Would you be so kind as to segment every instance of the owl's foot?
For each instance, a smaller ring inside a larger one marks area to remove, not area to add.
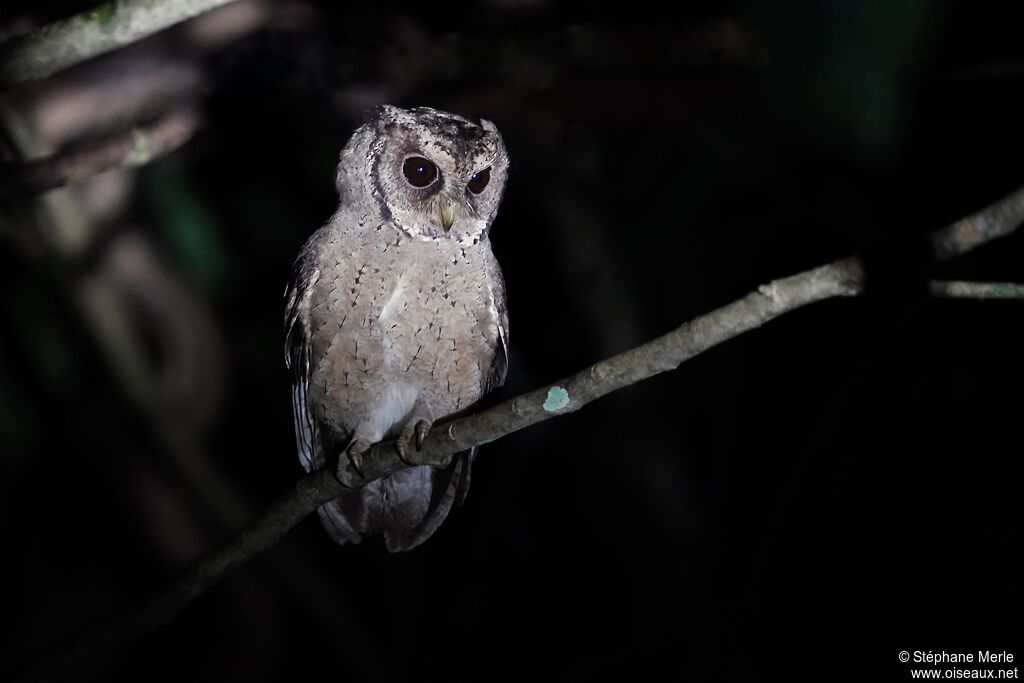
[[[433,414],[429,407],[421,400],[417,400],[396,441],[396,449],[400,458],[409,465],[418,464],[409,461],[408,456],[411,451],[411,447],[414,442],[416,450],[421,450],[425,439],[433,422]]]
[[[406,422],[396,442],[396,449],[400,457],[406,464],[413,465],[418,464],[409,461],[407,457],[414,442],[416,450],[420,450],[432,424],[432,421],[424,418],[413,418]]]
[[[364,477],[363,470],[363,456],[369,449],[372,445],[372,443],[364,439],[357,438],[352,440],[346,450],[345,454],[352,466],[361,477]],[[344,457],[339,459],[337,476],[341,479],[346,465]]]

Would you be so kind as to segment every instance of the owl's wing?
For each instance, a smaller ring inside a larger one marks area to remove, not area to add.
[[[294,264],[291,278],[285,292],[285,363],[292,373],[292,400],[297,450],[300,462],[307,472],[325,466],[325,453],[337,452],[340,446],[336,442],[337,436],[329,429],[322,429],[310,408],[307,396],[311,371],[311,331],[310,308],[312,291],[321,274],[315,263],[319,241],[325,233],[321,229],[307,241]],[[318,510],[323,526],[334,540],[341,544],[348,542],[359,543],[361,533],[352,523],[359,518],[360,495],[355,494],[341,497],[322,506]]]
[[[507,374],[508,362],[509,325],[506,300],[505,285],[499,264],[492,254],[488,262],[488,271],[491,296],[490,304],[493,308],[494,315],[498,325],[498,337],[497,344],[489,373],[485,381],[484,394],[488,393],[494,389],[503,385]]]
[[[505,383],[508,367],[508,352],[509,326],[504,279],[499,264],[492,254],[488,262],[488,279],[490,286],[491,298],[490,302],[498,325],[498,338],[489,373],[485,379],[483,393],[486,394]],[[455,501],[462,505],[467,495],[471,479],[471,470],[479,448],[475,446],[456,459],[457,463],[465,460],[461,467],[461,472],[455,471],[457,484],[455,495]]]
[[[285,292],[285,365],[292,373],[292,399],[297,449],[300,462],[308,473],[316,467],[314,445],[318,437],[317,420],[310,410],[307,400],[307,394],[310,376],[311,336],[309,313],[311,292],[320,275],[315,263],[316,244],[319,232],[307,241],[294,264],[291,278]]]

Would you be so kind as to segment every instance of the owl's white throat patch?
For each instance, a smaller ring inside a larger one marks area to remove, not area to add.
[[[413,408],[420,391],[413,383],[397,381],[385,385],[380,392],[378,402],[372,411],[370,420],[377,432],[377,439],[392,438],[397,435]]]
[[[405,277],[404,273],[399,279],[392,293],[381,309],[378,317],[378,321],[383,324],[391,321],[394,316],[401,310],[403,295],[405,287]]]

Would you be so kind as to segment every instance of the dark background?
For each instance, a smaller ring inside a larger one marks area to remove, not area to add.
[[[612,10],[540,0],[362,5],[308,1],[250,4],[258,10],[238,34],[210,40],[188,24],[44,82],[11,90],[5,100],[45,139],[44,104],[63,112],[70,87],[183,65],[194,80],[136,118],[187,103],[203,116],[199,133],[180,151],[121,179],[115,210],[88,212],[101,178],[62,194],[92,225],[84,246],[69,251],[38,207],[9,207],[0,226],[0,531],[3,541],[0,656],[9,671],[30,651],[144,596],[293,486],[301,473],[294,451],[288,377],[282,360],[282,291],[297,248],[334,210],[333,164],[366,105],[431,105],[497,123],[513,159],[510,183],[491,237],[508,282],[512,369],[495,401],[554,381],[743,295],[758,285],[857,251],[868,253],[869,295],[805,307],[660,376],[482,448],[468,500],[421,549],[389,556],[379,539],[335,547],[312,517],[151,636],[78,666],[68,681],[467,680],[909,680],[898,651],[1021,651],[1020,624],[1022,302],[933,300],[923,293],[925,278],[1024,281],[1024,235],[1013,236],[939,268],[927,264],[919,238],[1024,185],[1024,50],[1019,12],[975,2],[707,2],[667,10],[654,3],[626,3]],[[9,35],[88,6],[8,2],[0,22]],[[104,132],[84,126],[46,141],[51,152]],[[128,328],[102,334],[107,306],[123,315]],[[141,351],[142,369],[134,370],[123,344]]]

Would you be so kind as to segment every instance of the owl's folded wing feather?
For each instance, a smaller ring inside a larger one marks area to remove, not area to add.
[[[329,430],[321,430],[317,418],[309,407],[308,392],[311,370],[311,331],[310,308],[313,289],[321,275],[316,263],[318,244],[324,233],[321,229],[307,241],[295,262],[291,278],[285,292],[285,365],[292,373],[292,398],[297,450],[300,462],[306,471],[310,472],[325,465],[325,452],[331,452],[324,444],[333,445],[334,436]],[[354,527],[352,520],[358,519],[360,496],[357,492],[322,505],[318,512],[324,527],[332,538],[341,545],[347,542],[359,543],[361,536],[360,530]]]
[[[312,289],[319,277],[319,270],[315,267],[314,257],[318,232],[304,246],[293,267],[293,272],[285,293],[286,302],[285,313],[285,365],[292,373],[292,398],[297,448],[300,462],[308,473],[316,468],[315,446],[318,436],[317,420],[311,411],[307,400],[310,372],[311,338],[309,312]]]
[[[508,362],[509,326],[504,279],[499,265],[492,253],[488,261],[488,270],[491,298],[490,304],[493,308],[498,327],[498,338],[494,356],[489,373],[485,381],[483,394],[487,394],[494,389],[503,385],[507,374]]]
[[[498,337],[494,355],[488,375],[485,377],[483,391],[485,395],[496,388],[503,385],[507,375],[508,363],[509,324],[504,279],[499,264],[492,254],[488,262],[488,278],[491,296],[490,303],[493,309],[498,328]],[[457,488],[455,492],[455,500],[460,506],[464,503],[470,485],[472,468],[479,448],[475,446],[464,454],[465,462],[457,479]]]

